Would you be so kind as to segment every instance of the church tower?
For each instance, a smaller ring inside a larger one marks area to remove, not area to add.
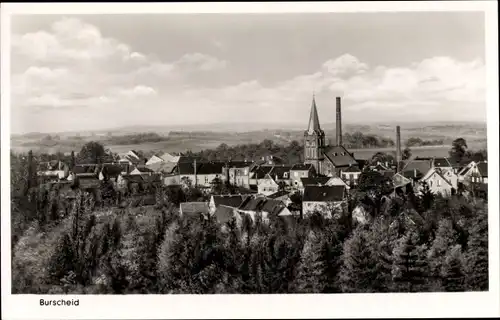
[[[317,173],[323,173],[322,167],[322,163],[324,159],[323,151],[325,146],[325,133],[320,127],[318,114],[314,94],[313,96],[307,132],[306,130],[304,134],[304,164],[312,164],[315,168]]]

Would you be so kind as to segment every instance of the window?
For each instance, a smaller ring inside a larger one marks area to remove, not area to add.
[[[300,172],[294,172],[294,176],[297,177],[298,177],[299,173]]]
[[[430,187],[432,187],[433,183],[432,179],[429,183]]]
[[[286,180],[288,178],[288,174],[286,171],[283,175]]]
[[[441,181],[439,180],[437,180],[437,187],[440,187],[441,183]]]

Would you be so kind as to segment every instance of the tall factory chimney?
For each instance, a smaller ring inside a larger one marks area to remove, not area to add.
[[[342,133],[341,114],[341,99],[340,97],[336,97],[336,142],[338,146],[341,146],[342,144]]]
[[[397,168],[397,172],[401,171],[400,170],[401,155],[401,141],[400,130],[400,126],[397,126],[396,129],[396,156]]]

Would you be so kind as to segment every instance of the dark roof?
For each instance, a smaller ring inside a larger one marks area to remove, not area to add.
[[[273,168],[273,166],[256,166],[258,167],[254,167],[252,170],[255,174],[253,178],[256,179],[263,179],[267,173],[268,174]]]
[[[361,172],[361,171],[358,166],[349,166],[348,168],[341,170],[344,172]]]
[[[482,161],[484,162],[479,162],[477,165],[478,170],[481,175],[481,177],[488,177],[488,166],[487,162],[486,162]]]
[[[104,164],[106,165],[103,165],[102,173],[107,177],[109,178],[112,177],[116,178],[122,172],[127,170],[125,169],[124,169],[122,165],[108,164]]]
[[[99,169],[97,165],[75,165],[72,170],[75,174],[90,173],[92,173],[97,174],[99,171]]]
[[[273,179],[276,179],[276,175],[278,179],[289,179],[290,177],[289,173],[291,168],[290,166],[286,166],[282,165],[280,166],[274,166],[270,173],[269,173]],[[287,177],[285,177],[285,173],[287,173]]]
[[[323,185],[327,183],[330,179],[330,177],[307,177],[305,178],[301,178],[302,185],[304,186],[319,185]]]
[[[308,124],[308,131],[313,131],[320,132],[322,131],[320,127],[319,119],[316,104],[314,95],[313,97],[311,107],[309,123]]]
[[[181,155],[179,158],[178,163],[192,163],[196,160],[198,162],[202,161],[201,160],[201,157],[187,156]]]
[[[305,171],[309,170],[313,168],[313,165],[311,164],[294,164],[291,168],[290,170],[295,171]]]
[[[426,158],[415,158],[415,159],[408,161],[404,167],[402,171],[405,172],[417,170],[417,173],[421,173],[419,174],[424,175],[431,169],[432,165],[432,159]],[[413,172],[412,175],[413,177]]]
[[[444,158],[434,158],[433,165],[435,167],[452,167],[451,163],[447,160],[449,159],[442,157]]]
[[[269,213],[270,216],[277,216],[286,206],[282,201],[276,200],[271,200],[267,199],[264,203],[261,210]]]
[[[183,214],[208,214],[209,212],[209,208],[207,203],[205,202],[185,202],[180,204],[180,210],[181,208]]]
[[[251,161],[228,161],[227,164],[228,167],[231,168],[240,168],[249,167],[253,165],[253,162]]]
[[[266,199],[262,197],[252,198],[254,197],[250,197],[243,201],[239,208],[240,210],[251,211],[260,211],[265,203]]]
[[[222,162],[210,162],[206,163],[202,163],[199,169],[197,170],[197,174],[222,174],[225,164]]]
[[[345,186],[306,186],[304,192],[303,197],[303,201],[324,202],[328,202],[341,201],[344,199],[345,191]]]
[[[179,162],[173,171],[177,172],[180,174],[194,174],[194,163],[192,162]],[[197,170],[195,171],[199,172],[199,168],[200,170],[202,164],[200,163],[198,163],[196,164]]]
[[[326,146],[324,153],[329,160],[337,167],[340,167],[352,165],[358,165],[357,161],[354,158],[345,147],[341,146],[328,146],[327,148]]]
[[[222,205],[225,206],[229,207],[238,208],[242,203],[244,199],[244,196],[240,195],[213,195],[213,199],[216,206],[217,207]]]
[[[144,166],[140,165],[142,166],[137,166],[136,168],[139,172],[144,173],[154,172],[153,170],[148,167]]]
[[[142,176],[140,175],[123,175],[122,178],[129,182],[135,182],[140,183],[144,182],[144,180]]]
[[[229,222],[234,216],[235,208],[230,207],[222,205],[216,209],[216,210],[214,214],[218,222],[222,224]]]
[[[289,192],[284,190],[282,190],[267,196],[267,198],[274,199],[284,196],[289,195]]]

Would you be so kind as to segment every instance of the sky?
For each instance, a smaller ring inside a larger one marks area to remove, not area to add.
[[[486,121],[485,88],[485,50],[484,15],[480,12],[422,12],[374,13],[242,14],[213,14],[59,15],[13,16],[11,30],[11,131],[15,133],[96,130],[127,126],[158,126],[224,123],[303,123],[307,126],[312,96],[314,92],[321,124],[335,122],[335,96],[341,96],[343,123],[430,121]]]

